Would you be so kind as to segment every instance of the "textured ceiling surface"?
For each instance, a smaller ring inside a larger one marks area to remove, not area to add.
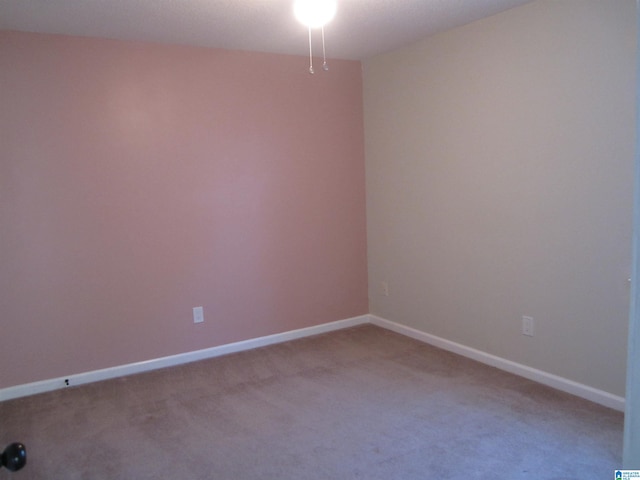
[[[202,46],[207,47],[304,55],[308,54],[308,31],[293,17],[293,0],[0,0],[0,29],[99,37]],[[353,59],[364,59],[414,42],[429,35],[474,21],[526,3],[532,0],[339,0],[336,16],[325,28],[327,56],[332,58]],[[320,33],[315,33],[314,48],[319,48]]]

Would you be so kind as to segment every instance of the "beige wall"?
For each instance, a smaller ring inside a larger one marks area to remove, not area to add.
[[[364,94],[370,311],[374,314],[483,351],[619,395],[624,395],[630,276],[635,78],[635,1],[565,0],[534,2],[364,62]],[[535,337],[521,335],[521,315],[535,318]],[[381,294],[382,281],[389,282],[389,297]]]

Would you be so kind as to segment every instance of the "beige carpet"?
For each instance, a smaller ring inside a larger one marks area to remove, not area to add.
[[[0,479],[261,479],[385,479],[599,479],[613,478],[613,470],[621,466],[623,414],[437,349],[374,326],[367,325],[182,366],[0,403],[0,444],[20,440],[28,446],[28,464],[20,473],[0,472]]]

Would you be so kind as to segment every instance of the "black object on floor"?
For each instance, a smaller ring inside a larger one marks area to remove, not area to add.
[[[6,468],[10,471],[17,471],[23,468],[26,463],[26,448],[24,444],[16,442],[7,446],[0,456],[0,468],[4,466]]]

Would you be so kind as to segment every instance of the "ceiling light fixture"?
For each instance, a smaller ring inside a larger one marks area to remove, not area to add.
[[[322,35],[323,57],[323,70],[327,72],[329,68],[326,61],[326,56],[324,34],[324,26],[333,19],[336,11],[336,0],[295,0],[294,5],[294,14],[299,21],[308,27],[309,41],[309,56],[310,62],[309,73],[314,74],[312,53],[311,30],[320,27]]]

